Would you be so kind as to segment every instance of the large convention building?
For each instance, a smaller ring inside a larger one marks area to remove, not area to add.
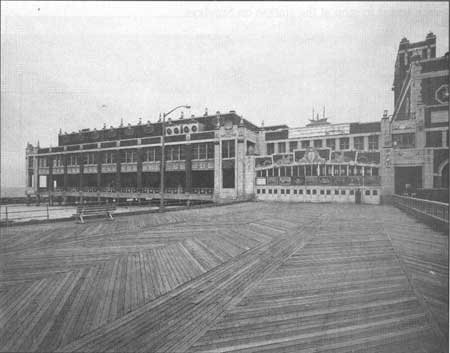
[[[223,201],[253,199],[298,202],[356,202],[376,204],[389,200],[390,195],[415,192],[420,189],[448,188],[448,94],[449,66],[448,52],[444,57],[436,57],[436,37],[430,32],[424,41],[411,44],[405,37],[400,43],[395,66],[393,88],[395,105],[391,116],[386,110],[379,121],[360,123],[330,123],[323,112],[312,117],[306,126],[291,128],[287,125],[257,126],[234,111],[171,119],[155,122],[141,122],[131,125],[90,130],[86,129],[70,134],[60,132],[57,147],[26,146],[27,193],[63,202],[86,201],[107,201],[125,199],[159,199],[162,173],[165,199]]]

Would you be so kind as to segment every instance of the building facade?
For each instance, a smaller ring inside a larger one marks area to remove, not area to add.
[[[394,96],[394,111],[392,116],[384,116],[381,123],[383,139],[382,154],[382,167],[383,194],[388,196],[394,193],[400,194],[410,189],[444,189],[448,190],[449,181],[448,168],[448,157],[449,135],[448,129],[449,117],[449,60],[448,53],[441,57],[436,57],[436,38],[433,33],[429,33],[424,41],[411,43],[404,37],[400,42],[396,61],[393,86]]]
[[[221,201],[250,199],[298,202],[356,202],[378,204],[394,193],[410,192],[419,189],[448,188],[448,54],[436,59],[436,38],[431,32],[423,42],[411,43],[405,38],[400,42],[394,74],[393,86],[395,106],[391,117],[385,112],[381,120],[375,122],[330,124],[325,116],[312,118],[306,127],[291,128],[286,125],[268,126],[257,126],[233,112],[170,120],[164,126],[162,122],[150,123],[81,131],[69,134],[59,133],[57,147],[26,146],[26,164],[28,193],[63,202],[86,200],[95,201],[118,199],[160,199],[161,168],[165,170],[165,198],[172,199]],[[162,152],[165,157],[164,166],[161,160]],[[162,137],[165,143],[162,151]]]

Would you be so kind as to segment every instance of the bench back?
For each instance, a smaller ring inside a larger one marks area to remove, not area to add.
[[[83,204],[85,205],[81,205],[77,206],[77,212],[78,214],[87,213],[103,213],[108,211],[112,211],[116,210],[116,206],[111,204]]]

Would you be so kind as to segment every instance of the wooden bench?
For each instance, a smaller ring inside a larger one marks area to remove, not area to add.
[[[105,215],[109,220],[113,220],[112,212],[116,210],[116,209],[115,205],[105,204],[101,205],[97,204],[87,204],[83,205],[77,206],[77,213],[73,215],[78,218],[80,218],[79,219],[81,223],[85,223],[84,220],[85,217],[94,216]]]

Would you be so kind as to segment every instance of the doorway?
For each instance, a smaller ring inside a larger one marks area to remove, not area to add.
[[[415,166],[413,167],[395,167],[395,193],[401,195],[405,193],[415,193],[418,188],[422,188],[422,166]]]

